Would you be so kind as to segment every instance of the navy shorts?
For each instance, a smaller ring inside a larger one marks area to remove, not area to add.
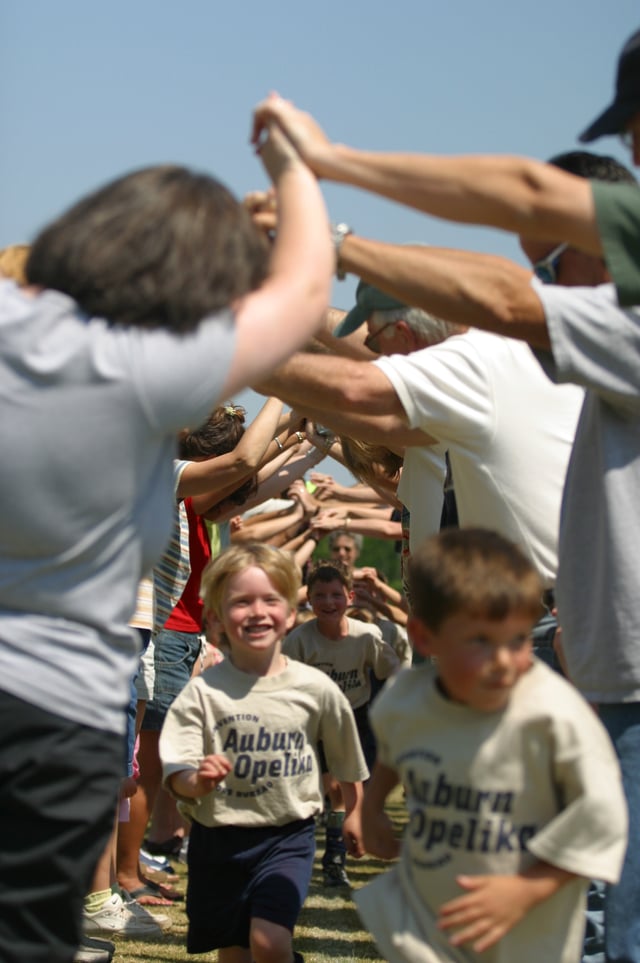
[[[188,919],[187,952],[198,953],[231,946],[250,947],[250,926],[252,918],[260,918],[284,927],[292,932],[309,889],[315,851],[315,824],[312,818],[293,822],[281,827],[205,827],[194,821],[192,825],[188,853],[188,881],[186,907]]]

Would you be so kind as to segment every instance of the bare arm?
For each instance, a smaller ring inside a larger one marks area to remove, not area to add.
[[[366,152],[331,142],[312,117],[280,98],[272,98],[255,117],[258,125],[273,120],[277,123],[318,177],[359,187],[440,218],[465,223],[493,226],[525,236],[547,241],[565,241],[593,255],[602,255],[590,185],[587,181],[537,161],[515,156],[446,156]]]
[[[278,131],[273,130],[259,152],[277,190],[279,210],[279,227],[272,251],[269,275],[260,288],[240,300],[235,309],[236,347],[222,395],[229,396],[261,377],[307,341],[319,326],[329,304],[334,258],[328,227],[328,219],[322,196],[314,176],[298,157]]]
[[[469,252],[415,245],[393,245],[349,235],[342,244],[341,261],[345,269],[413,306],[419,307],[443,319],[460,324],[473,326],[526,341],[534,347],[549,348],[549,340],[543,307],[531,284],[531,272],[505,258]]]
[[[282,413],[282,402],[275,398],[268,398],[258,414],[247,428],[240,440],[232,451],[201,462],[191,463],[182,474],[178,488],[178,493],[182,498],[189,494],[194,495],[193,505],[196,513],[203,514],[215,503],[233,492],[239,485],[256,472],[270,446],[276,453],[279,449],[273,438],[278,429]],[[209,484],[205,491],[191,492],[183,492],[182,487],[196,484],[196,478],[198,484],[207,480]]]
[[[359,534],[367,537],[391,540],[400,540],[402,536],[401,522],[393,521],[388,517],[354,517],[345,510],[335,509],[324,510],[314,518],[311,526],[313,531],[321,535],[337,530],[342,530]]]
[[[383,859],[389,860],[398,857],[400,850],[400,843],[394,832],[392,824],[384,808],[387,797],[399,782],[398,773],[394,770],[376,761],[372,774],[365,791],[362,809],[362,820],[363,838],[366,852]]]
[[[382,415],[391,413],[404,417],[403,408],[390,381],[378,367],[370,363],[332,356],[300,353],[286,361],[272,374],[255,388],[262,394],[276,395],[305,413],[310,402],[320,411],[339,412],[348,406],[363,414]]]
[[[363,856],[365,852],[362,834],[362,810],[363,790],[362,783],[342,782],[340,784],[346,812],[343,827],[343,837],[349,854],[357,858]]]

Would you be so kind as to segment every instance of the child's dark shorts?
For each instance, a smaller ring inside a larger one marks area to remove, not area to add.
[[[230,946],[249,947],[250,920],[257,917],[284,927],[292,932],[307,894],[311,878],[315,851],[315,821],[311,818],[293,822],[281,827],[205,827],[194,821],[190,834],[188,854],[188,882],[186,906],[188,919],[187,952],[198,953]]]

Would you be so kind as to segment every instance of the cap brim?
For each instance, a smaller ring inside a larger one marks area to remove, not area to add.
[[[372,311],[370,308],[357,304],[346,315],[333,331],[333,336],[340,338],[345,337],[357,330],[362,324],[366,322]]]
[[[579,135],[578,140],[583,143],[588,143],[602,136],[619,134],[636,112],[640,111],[640,100],[631,101],[615,101],[587,128]]]

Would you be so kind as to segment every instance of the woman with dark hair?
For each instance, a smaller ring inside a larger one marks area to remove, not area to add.
[[[277,191],[281,223],[270,253],[246,211],[217,180],[176,167],[159,167],[129,174],[82,200],[35,238],[26,267],[28,289],[0,282],[0,448],[5,454],[0,480],[0,848],[0,958],[5,963],[69,963],[79,941],[83,897],[110,832],[117,791],[124,764],[125,709],[138,656],[136,634],[128,627],[138,582],[159,557],[168,539],[172,513],[175,437],[185,425],[200,425],[215,405],[265,374],[313,334],[328,304],[333,261],[326,212],[315,178],[277,132],[270,132],[258,151]]]

